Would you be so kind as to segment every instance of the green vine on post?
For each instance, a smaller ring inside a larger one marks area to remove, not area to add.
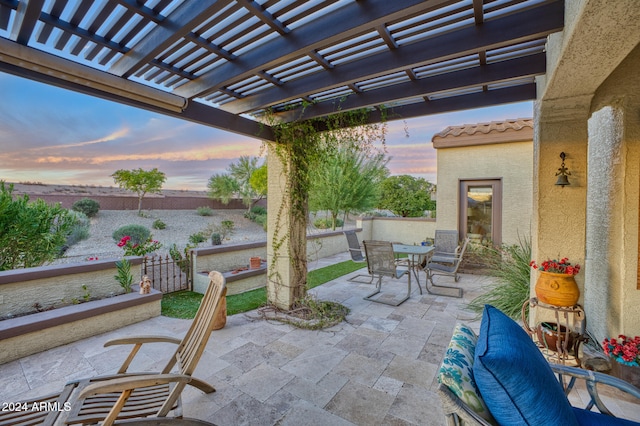
[[[307,248],[306,232],[309,213],[308,201],[311,184],[310,176],[313,167],[325,158],[336,153],[340,149],[348,149],[360,151],[372,155],[381,151],[386,152],[386,109],[380,108],[381,123],[370,124],[369,120],[371,111],[366,109],[339,112],[330,116],[305,120],[301,119],[289,122],[278,122],[277,112],[270,111],[263,117],[267,123],[271,125],[275,135],[275,143],[265,142],[270,149],[268,153],[277,155],[282,165],[285,187],[282,202],[276,215],[272,243],[273,256],[271,260],[268,278],[276,290],[286,288],[292,291],[292,301],[304,300],[306,295],[307,273]],[[292,275],[288,283],[284,282],[276,267],[277,259],[285,255],[282,251],[289,241],[287,256],[291,259]],[[305,104],[300,109],[300,117],[304,117]],[[285,227],[285,219],[289,220]]]

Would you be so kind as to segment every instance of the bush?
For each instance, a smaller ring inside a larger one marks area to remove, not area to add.
[[[203,216],[212,216],[214,212],[212,208],[205,206],[201,206],[203,207],[198,207],[196,210],[198,215]]]
[[[72,227],[70,234],[66,237],[66,246],[67,248],[81,241],[89,238],[90,234],[89,230],[90,228],[90,221],[86,214],[76,210],[69,211],[71,216],[75,218],[75,222]]]
[[[259,215],[255,217],[254,222],[263,226],[263,227],[266,232],[267,226],[267,216],[266,214],[264,215]]]
[[[195,244],[197,244],[205,241],[206,239],[205,235],[203,233],[199,232],[197,233],[191,234],[188,239],[190,243]]]
[[[13,186],[6,188],[4,182],[0,180],[0,235],[0,270],[7,270],[39,266],[48,261],[55,259],[66,242],[66,238],[71,231],[75,219],[71,215],[67,209],[61,208],[59,204],[48,204],[41,199],[30,202],[27,195],[14,198],[12,194]]]
[[[72,206],[72,210],[83,213],[88,217],[94,217],[98,213],[100,206],[98,202],[92,199],[88,198],[84,198],[75,202],[74,202]]]
[[[267,213],[267,209],[261,206],[254,206],[249,210],[253,213],[257,215],[266,215]]]
[[[218,233],[213,233],[211,236],[211,241],[212,245],[221,245],[222,243],[222,239],[220,234]]]
[[[154,229],[161,230],[166,228],[166,223],[159,219],[157,219],[153,222],[152,227]]]
[[[314,221],[314,226],[319,229],[331,229],[332,227],[332,219],[330,218],[319,218]],[[341,219],[337,218],[336,221],[336,227],[342,227],[344,223]]]
[[[489,266],[491,275],[497,278],[496,283],[490,287],[487,292],[471,301],[467,308],[475,312],[480,316],[486,303],[495,306],[513,319],[521,319],[521,309],[525,301],[529,300],[530,295],[531,251],[531,243],[529,238],[519,239],[519,245],[503,245],[492,259],[496,259]],[[492,250],[490,247],[485,250]]]
[[[229,220],[223,220],[220,225],[214,225],[213,227],[213,231],[218,234],[220,234],[221,239],[223,240],[230,236],[234,233],[234,229],[235,225],[233,221]]]
[[[111,235],[116,242],[120,242],[124,236],[130,236],[132,244],[141,244],[145,242],[150,239],[151,235],[151,231],[144,226],[136,224],[129,224],[131,225],[126,225],[119,228]]]

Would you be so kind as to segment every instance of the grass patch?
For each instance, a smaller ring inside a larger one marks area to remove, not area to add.
[[[162,315],[175,318],[189,319],[194,317],[203,295],[189,291],[181,291],[179,292],[165,294],[162,299]],[[310,289],[347,274],[355,271],[364,267],[365,265],[361,263],[356,263],[350,260],[321,268],[308,272],[308,288]],[[265,305],[267,301],[265,288],[262,288],[235,295],[227,296],[227,312],[229,316],[235,314],[253,310]]]

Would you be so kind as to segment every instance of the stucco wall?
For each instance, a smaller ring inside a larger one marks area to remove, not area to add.
[[[598,339],[619,334],[640,335],[640,291],[638,287],[638,226],[640,191],[640,91],[640,76],[636,71],[640,65],[640,45],[621,63],[595,94],[592,105],[593,112],[589,122],[589,182],[587,212],[587,264],[585,290],[585,307],[590,320],[590,329]]]
[[[637,288],[639,191],[640,142],[639,105],[640,86],[638,44],[640,40],[639,12],[635,0],[565,0],[565,31],[551,35],[547,46],[547,76],[538,80],[538,101],[536,105],[535,169],[537,173],[534,182],[533,257],[539,259],[560,254],[582,264],[586,262],[584,272],[576,277],[583,294],[580,301],[585,307],[588,328],[596,340],[622,333],[640,335],[640,292]],[[551,164],[561,150],[568,154],[567,166],[571,172],[571,186],[555,192],[548,184],[554,168]]]
[[[363,229],[358,235],[359,241],[368,240],[375,240],[399,242],[407,244],[419,244],[427,238],[433,238],[435,234],[436,224],[436,220],[429,218],[374,217],[361,219],[357,220],[357,227]]]
[[[1,338],[0,364],[8,362],[36,353],[113,330],[161,315],[161,297],[155,297],[157,292],[153,289],[154,297],[147,295],[142,296],[132,293],[108,299],[71,306],[27,316],[3,321],[0,325],[0,334],[11,334],[8,328],[15,327],[29,328],[28,323],[40,321],[40,325],[33,331],[6,338]],[[76,317],[80,319],[68,321],[58,319],[66,316],[70,318]],[[144,303],[130,303],[137,300]]]
[[[115,263],[116,259],[62,265],[26,268],[0,272],[0,319],[35,312],[39,309],[47,309],[71,304],[76,301],[83,301],[85,294],[91,299],[99,299],[116,295],[123,293],[123,289],[114,277],[117,272]],[[130,257],[134,282],[140,274],[141,257]]]
[[[487,179],[500,178],[502,182],[502,243],[513,244],[518,243],[518,236],[530,236],[530,221],[532,210],[533,150],[532,141],[453,148],[440,148],[437,152],[438,159],[437,180],[437,229],[458,229],[459,182],[463,179]]]

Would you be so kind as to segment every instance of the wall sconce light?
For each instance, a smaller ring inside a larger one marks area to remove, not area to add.
[[[565,164],[565,159],[566,155],[564,152],[560,152],[560,157],[562,160],[561,166],[556,174],[556,176],[558,176],[557,182],[555,184],[563,187],[565,186],[570,185],[570,183],[567,176],[572,174],[566,169]]]

